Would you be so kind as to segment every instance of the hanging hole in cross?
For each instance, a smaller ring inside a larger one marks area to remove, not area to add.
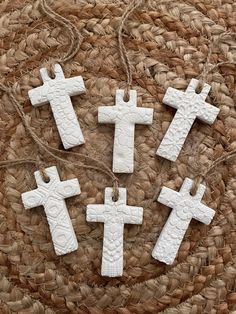
[[[50,181],[50,177],[44,172],[46,171],[41,171],[41,175],[42,179],[45,183],[49,183]]]
[[[198,85],[195,90],[196,95],[197,94],[200,94],[202,92],[203,84],[200,80],[198,84]]]
[[[194,197],[196,194],[196,189],[192,187],[190,191],[190,195]]]
[[[51,66],[48,71],[48,75],[51,79],[55,79],[56,77],[54,70],[53,70]]]
[[[123,101],[126,102],[128,102],[130,98],[129,93],[129,91],[127,90],[125,90],[124,93]]]
[[[112,198],[113,202],[117,202],[118,200],[118,195],[117,195],[114,193],[113,192]]]
[[[193,180],[192,186],[189,193],[190,193],[190,195],[194,197],[196,195],[198,187],[198,184],[199,182],[195,180]]]

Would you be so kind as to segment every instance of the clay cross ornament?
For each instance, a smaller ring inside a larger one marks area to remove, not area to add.
[[[55,64],[54,69],[55,74],[55,78],[51,79],[48,74],[46,67],[39,70],[43,81],[43,86],[38,87],[33,89],[28,92],[29,97],[33,106],[37,107],[45,104],[50,103],[53,114],[64,148],[67,149],[85,143],[84,138],[70,98],[71,96],[78,95],[85,92],[85,88],[82,76],[80,76],[69,78],[65,78],[62,68],[59,64]]]
[[[190,178],[185,178],[179,193],[167,187],[163,187],[158,198],[159,202],[173,209],[157,241],[152,253],[152,256],[156,259],[167,264],[172,264],[177,254],[178,250],[190,223],[193,218],[205,224],[210,224],[215,214],[215,211],[201,203],[201,200],[205,191],[205,185],[200,184],[195,196],[191,196],[190,192],[193,182]]]
[[[124,99],[124,90],[116,90],[116,95],[115,106],[103,106],[98,108],[98,123],[110,123],[115,124],[114,146],[113,149],[113,172],[118,173],[132,173],[134,170],[134,142],[135,124],[143,124],[150,125],[153,120],[153,109],[147,108],[137,107],[137,92],[134,90],[130,90],[129,97],[129,101],[125,102]]]
[[[105,204],[93,204],[87,206],[87,221],[92,222],[104,222],[104,237],[103,244],[102,263],[101,272],[102,276],[117,277],[122,276],[123,272],[123,240],[124,224],[142,224],[143,214],[143,207],[126,206],[126,188],[119,188],[119,199],[115,202],[112,200],[113,190],[112,188],[105,188]]]
[[[165,158],[171,161],[176,161],[185,141],[188,134],[196,118],[200,119],[206,123],[211,124],[214,122],[220,110],[206,102],[204,102],[211,88],[209,84],[204,84],[203,88],[200,94],[196,93],[196,89],[199,83],[199,81],[195,79],[192,79],[189,84],[185,92],[180,91],[171,87],[168,88],[165,94],[163,99],[163,103],[177,109],[177,111],[161,143],[157,150],[156,154]]]
[[[44,182],[39,171],[34,172],[35,179],[38,187],[37,189],[21,194],[24,207],[28,209],[39,206],[43,206],[45,211],[50,230],[55,251],[57,255],[61,255],[69,253],[77,249],[78,245],[76,237],[68,211],[66,206],[65,199],[80,194],[80,186],[77,178],[65,181],[61,181],[56,167],[54,166],[45,169],[45,171],[50,180],[48,183]]]

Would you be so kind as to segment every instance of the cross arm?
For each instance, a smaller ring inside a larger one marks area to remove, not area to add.
[[[199,111],[197,115],[198,118],[202,120],[202,121],[206,123],[211,124],[215,121],[216,118],[219,113],[220,109],[204,101],[201,104],[200,108],[199,106]]]
[[[124,209],[123,214],[123,222],[126,224],[142,224],[143,218],[143,208],[141,207],[130,206],[126,206]]]
[[[81,76],[77,76],[77,77],[68,78],[63,80],[63,88],[69,96],[73,96],[78,95],[85,92],[86,91],[83,79]]]
[[[98,108],[98,122],[101,123],[115,123],[117,119],[117,110],[116,106],[102,106]]]
[[[48,95],[49,89],[47,85],[47,83],[45,83],[45,84],[39,87],[32,89],[28,91],[28,95],[33,106],[37,107],[46,104],[48,101]]]
[[[86,219],[87,221],[92,222],[102,222],[104,223],[106,218],[105,215],[106,209],[105,205],[101,204],[91,204],[87,206]]]
[[[163,103],[172,107],[176,109],[180,108],[179,107],[179,104],[181,104],[183,96],[184,96],[184,92],[171,87],[168,87],[165,94],[163,99]]]
[[[195,209],[194,208],[193,214],[193,218],[205,224],[209,225],[211,222],[215,214],[215,211],[207,206],[199,202]]]
[[[22,194],[22,201],[25,208],[28,209],[39,206],[43,205],[43,200],[44,196],[40,193],[39,193],[38,189],[34,189],[36,190],[29,191]]]
[[[59,185],[58,193],[65,198],[72,197],[72,196],[79,195],[81,192],[79,182],[77,178],[69,180],[61,182],[60,183],[60,187]]]
[[[137,115],[135,116],[135,120],[134,122],[138,124],[143,124],[148,125],[152,124],[153,118],[153,109],[151,108],[146,108],[138,107],[137,110]]]
[[[171,208],[175,207],[178,203],[179,197],[179,193],[167,187],[163,187],[160,193],[158,198],[158,202],[159,202]]]

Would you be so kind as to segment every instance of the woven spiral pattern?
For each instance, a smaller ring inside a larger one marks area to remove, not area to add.
[[[47,165],[57,165],[63,180],[77,177],[81,185],[82,195],[67,200],[67,204],[79,244],[77,251],[62,257],[55,256],[45,215],[42,208],[24,210],[20,194],[36,187],[33,173],[37,168],[28,165],[0,170],[0,313],[47,313],[90,313],[95,314],[110,313],[228,313],[236,310],[236,169],[235,160],[221,165],[205,180],[207,188],[204,199],[207,205],[217,211],[211,226],[206,226],[196,221],[192,221],[180,249],[174,266],[167,266],[153,259],[151,253],[158,236],[167,219],[170,209],[155,201],[162,185],[178,190],[186,176],[194,178],[197,173],[223,154],[236,148],[235,66],[223,66],[207,76],[207,82],[213,87],[208,102],[222,109],[213,127],[196,120],[177,162],[172,163],[155,155],[156,150],[167,129],[175,111],[161,102],[167,86],[184,90],[191,78],[196,77],[201,73],[209,50],[209,37],[216,38],[225,31],[236,32],[236,3],[232,0],[183,0],[160,4],[156,1],[146,2],[129,17],[124,28],[124,41],[133,70],[133,88],[138,91],[138,106],[154,108],[154,123],[150,126],[137,126],[135,136],[135,172],[130,175],[119,175],[120,186],[128,188],[128,205],[144,206],[144,221],[142,226],[126,225],[124,241],[124,275],[120,278],[111,279],[100,276],[103,229],[103,224],[85,222],[86,204],[103,203],[104,188],[112,185],[111,179],[102,173],[57,163],[43,153],[43,159]],[[49,3],[54,10],[71,21],[83,35],[84,39],[78,54],[63,66],[65,77],[83,75],[87,92],[72,99],[86,141],[85,145],[73,148],[75,152],[85,153],[104,162],[111,167],[114,127],[106,125],[97,125],[97,108],[102,105],[114,105],[115,90],[126,88],[126,77],[120,61],[117,38],[117,29],[127,2],[122,1],[82,0],[57,0]],[[67,30],[52,21],[39,10],[39,1],[27,0],[12,1],[4,0],[0,5],[0,64],[1,82],[13,85],[16,97],[20,101],[33,129],[44,142],[56,148],[62,148],[50,107],[33,108],[28,100],[27,91],[42,84],[40,79],[39,68],[47,65],[67,51],[70,41]],[[6,94],[1,93],[0,112],[0,143],[1,161],[38,156],[38,147],[29,136]],[[222,61],[236,61],[235,37],[227,35],[214,47],[211,61],[212,65]]]

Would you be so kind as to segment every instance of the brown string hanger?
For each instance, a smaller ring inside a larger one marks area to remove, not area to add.
[[[60,25],[68,33],[69,43],[65,54],[59,53],[60,57],[53,57],[49,56],[45,61],[44,67],[48,68],[48,72],[53,79],[54,75],[54,63],[58,63],[62,65],[71,60],[77,54],[80,49],[81,45],[83,41],[83,37],[75,25],[69,20],[60,15],[53,10],[48,4],[48,0],[39,0],[39,8],[42,14],[48,16],[49,22],[53,21]],[[36,69],[33,67],[27,67],[27,70],[22,70],[22,65],[19,67],[21,68],[20,73],[22,74],[20,78],[24,75],[29,74]],[[16,77],[13,75],[11,84],[17,83]],[[38,24],[40,25],[47,21],[42,22]]]
[[[205,82],[207,82],[207,75],[220,67],[224,65],[236,65],[236,61],[226,61],[220,62],[214,65],[210,65],[210,60],[215,46],[220,43],[220,39],[221,40],[226,36],[236,37],[236,33],[230,32],[223,32],[214,40],[211,39],[211,41],[207,57],[202,71],[198,78],[199,79],[199,83],[197,88],[197,92],[201,90]],[[199,186],[204,180],[212,171],[213,170],[222,163],[223,163],[236,156],[236,149],[233,150],[225,154],[214,161],[207,167],[205,171],[199,173],[195,176],[193,180],[193,184],[190,193],[192,194],[190,195],[195,195],[197,191]]]
[[[143,0],[133,0],[126,8],[121,18],[120,24],[118,30],[118,44],[119,52],[121,59],[126,75],[127,82],[127,86],[125,90],[124,99],[126,101],[128,101],[129,97],[129,92],[132,87],[132,69],[131,65],[126,48],[123,42],[122,33],[124,25],[125,22],[132,12],[142,4]]]
[[[22,107],[10,89],[0,83],[0,90],[4,91],[8,96],[11,100],[14,107],[18,115],[21,119],[24,126],[28,132],[31,137],[40,149],[50,156],[55,160],[64,164],[71,165],[75,166],[80,168],[91,169],[102,172],[112,179],[114,187],[115,189],[118,185],[118,180],[109,168],[103,162],[96,159],[83,154],[78,153],[70,151],[64,151],[50,146],[43,142],[32,129],[30,125],[29,120],[24,112]],[[38,160],[30,159],[18,159],[20,160],[4,161],[0,161],[0,169],[8,167],[17,165],[21,165],[25,163],[34,163],[40,167]],[[70,157],[76,157],[84,160],[94,164],[95,165],[89,165],[81,163],[81,161],[74,161],[66,159],[65,156]]]
[[[214,40],[210,36],[210,45],[208,53],[205,64],[204,63],[203,69],[201,73],[198,77],[199,81],[198,89],[202,89],[203,86],[207,79],[207,75],[212,72],[216,70],[220,67],[224,65],[236,65],[236,61],[226,61],[220,62],[214,65],[210,65],[210,61],[212,56],[213,50],[216,45],[219,44],[222,39],[227,36],[232,37],[236,37],[236,33],[227,31],[222,33]]]
[[[59,150],[50,146],[43,142],[32,129],[30,125],[29,120],[24,111],[21,104],[19,103],[14,94],[12,87],[8,87],[1,83],[0,84],[0,90],[7,94],[13,105],[16,112],[22,121],[25,128],[33,140],[37,144],[38,150],[38,154],[37,159],[23,159],[4,161],[0,161],[0,169],[16,166],[20,166],[27,163],[36,165],[39,169],[43,178],[47,182],[49,179],[45,172],[45,162],[42,161],[41,151],[42,151],[57,161],[66,165],[72,165],[76,167],[99,171],[110,177],[113,183],[113,196],[118,198],[118,179],[112,172],[106,164],[101,161],[95,159],[84,154],[68,151]],[[81,43],[81,37],[75,26],[69,21],[52,10],[47,4],[46,0],[42,0],[40,4],[43,11],[51,18],[68,29],[71,36],[71,44],[66,56],[56,62],[65,62],[72,59],[78,51]],[[86,162],[74,161],[75,158],[84,160]],[[87,161],[90,165],[86,164]]]
[[[122,36],[122,32],[125,22],[131,13],[142,4],[143,0],[133,0],[127,7],[121,18],[121,21],[118,30],[118,35],[119,51],[121,58],[122,63],[126,73],[127,81],[127,87],[125,95],[125,100],[128,100],[129,96],[129,92],[132,86],[132,69],[130,61],[128,57],[127,51],[123,42]],[[236,62],[232,61],[228,61],[220,62],[214,65],[210,66],[210,61],[213,51],[214,46],[225,36],[228,35],[235,36],[235,33],[229,32],[224,32],[218,36],[216,40],[211,40],[211,42],[208,54],[202,72],[198,77],[199,81],[198,87],[196,91],[197,92],[202,89],[203,86],[208,74],[214,71],[218,68],[224,65],[235,65]],[[199,174],[194,178],[192,187],[191,192],[192,195],[195,195],[199,185],[210,172],[223,162],[228,160],[236,155],[236,149],[235,149],[214,161],[206,170],[204,173]],[[161,1],[165,3],[169,1]]]
[[[62,64],[71,60],[78,52],[82,43],[83,39],[82,35],[80,33],[75,25],[69,20],[60,15],[53,10],[52,9],[48,4],[46,0],[41,0],[40,3],[40,7],[42,11],[45,15],[49,17],[49,19],[54,21],[63,27],[67,30],[70,38],[70,45],[65,55],[60,58],[56,59],[53,60],[54,63],[57,62]]]
[[[24,125],[34,141],[43,151],[61,163],[94,170],[100,171],[109,176],[113,180],[114,196],[117,197],[118,189],[118,179],[106,165],[102,162],[83,154],[56,149],[49,146],[42,141],[33,131],[21,106],[13,94],[12,89],[0,84],[0,89],[8,94],[9,97],[12,101],[16,111],[20,117]],[[119,49],[121,56],[122,62],[126,70],[128,88],[131,88],[132,84],[132,73],[130,64],[122,38],[122,30],[125,21],[128,17],[142,2],[142,0],[138,1],[132,1],[125,11],[121,19],[121,23],[118,31]],[[75,26],[69,21],[67,26],[67,21],[68,20],[56,13],[53,19],[62,25],[66,27],[74,39],[71,44],[67,54],[60,62],[65,62],[71,59],[78,52],[81,42],[81,38]],[[231,64],[235,64],[235,62],[225,61],[227,62],[222,62],[210,67],[210,58],[212,54],[213,45],[221,38],[225,35],[232,35],[232,33],[222,33],[211,45],[204,68],[199,78],[200,84],[205,81],[208,74],[222,65]],[[196,192],[198,185],[202,182],[209,172],[216,168],[221,163],[235,156],[236,150],[233,150],[213,162],[205,172],[195,177],[192,193]],[[20,159],[18,160],[4,161],[0,162],[0,169],[3,168],[20,165],[27,163],[35,164],[42,169],[43,162],[39,162],[38,160],[30,159]],[[47,5],[45,0],[41,0],[41,7],[51,19],[54,11]],[[75,157],[84,159],[95,164],[95,166],[87,165],[66,159],[65,156],[70,158]],[[69,28],[68,25],[72,25]]]

